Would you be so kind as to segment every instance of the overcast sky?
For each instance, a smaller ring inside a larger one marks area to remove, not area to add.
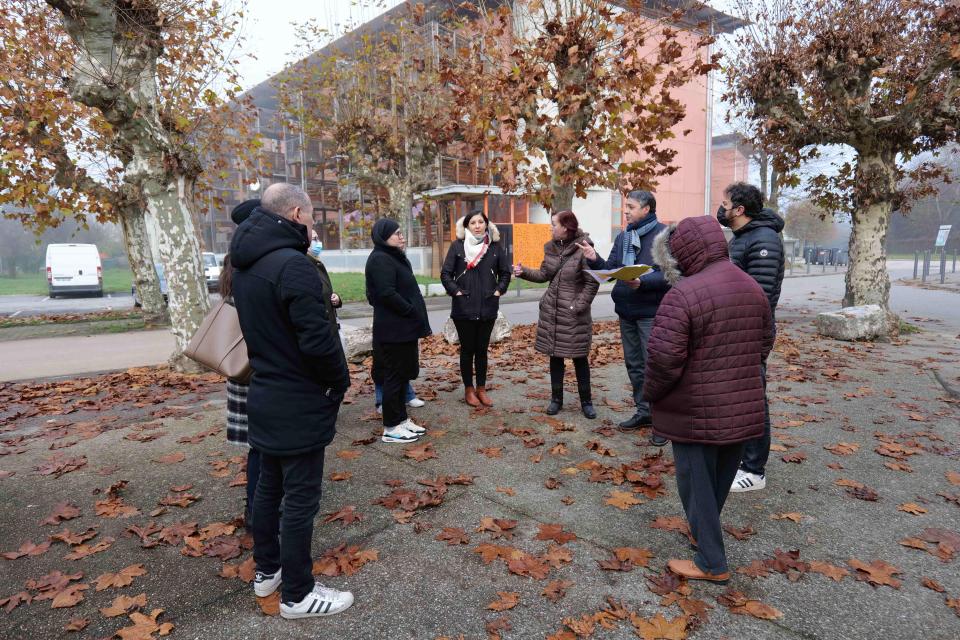
[[[247,0],[243,30],[245,36],[244,51],[254,55],[256,59],[245,58],[241,66],[242,86],[248,89],[276,74],[292,61],[292,54],[299,44],[296,35],[295,25],[312,19],[332,32],[340,33],[349,25],[363,24],[404,0],[302,0]],[[317,49],[321,48],[326,42],[317,42]]]

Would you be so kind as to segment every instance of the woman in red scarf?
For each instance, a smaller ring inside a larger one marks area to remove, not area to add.
[[[486,384],[490,336],[499,310],[499,298],[508,288],[511,277],[511,267],[505,248],[499,243],[500,235],[495,225],[489,222],[482,210],[476,210],[456,222],[457,241],[450,245],[441,273],[441,281],[447,292],[453,298],[451,316],[457,329],[460,343],[460,369],[465,391],[464,400],[471,407],[494,405],[486,391]]]

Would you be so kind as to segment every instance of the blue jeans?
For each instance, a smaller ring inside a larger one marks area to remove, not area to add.
[[[637,414],[650,414],[650,405],[643,400],[643,391],[647,350],[647,345],[653,324],[653,318],[645,318],[637,320],[628,320],[621,318],[620,322],[621,337],[625,363],[632,388]]]
[[[375,403],[378,407],[382,404],[383,398],[383,384],[375,384]],[[417,397],[411,383],[407,382],[405,401],[409,402]]]

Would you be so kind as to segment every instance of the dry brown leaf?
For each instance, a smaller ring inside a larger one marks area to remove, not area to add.
[[[847,561],[850,567],[856,570],[855,576],[858,580],[867,582],[875,587],[887,585],[895,589],[900,589],[901,582],[892,576],[898,574],[902,575],[902,571],[895,567],[881,560],[875,560],[868,564],[857,559],[852,559]]]
[[[269,616],[279,616],[280,608],[280,591],[278,590],[269,596],[256,598],[258,606],[263,614]]]
[[[920,515],[925,514],[929,511],[927,509],[915,503],[910,502],[898,505],[898,510],[908,513],[912,515]]]
[[[134,596],[120,595],[115,598],[109,607],[101,608],[100,611],[105,617],[117,617],[125,614],[134,607],[145,607],[147,600],[145,592]]]
[[[85,618],[72,618],[66,626],[64,630],[68,632],[77,632],[81,631],[86,628],[89,624],[89,619]]]
[[[63,521],[70,520],[80,516],[80,511],[78,507],[68,502],[59,502],[54,508],[52,513],[39,523],[42,525],[56,525]]]
[[[186,459],[186,455],[182,452],[177,451],[169,454],[163,455],[153,461],[161,464],[173,464],[181,462]]]
[[[842,581],[845,577],[849,575],[849,571],[841,567],[838,567],[828,563],[817,561],[811,561],[809,564],[810,571],[821,574],[837,582]]]
[[[769,517],[774,520],[783,520],[785,519],[790,520],[796,523],[800,523],[804,517],[802,513],[796,512],[788,512],[784,513],[774,514]]]
[[[106,573],[99,576],[96,580],[95,590],[98,592],[111,587],[125,587],[131,585],[134,577],[142,576],[147,574],[143,564],[135,564],[124,568],[116,573]]]
[[[604,502],[607,504],[622,510],[628,510],[631,506],[643,504],[645,502],[637,498],[634,493],[617,490],[613,490],[609,496],[605,498]]]
[[[557,602],[565,596],[567,590],[574,584],[572,581],[562,580],[554,580],[549,582],[542,592],[542,595],[549,600],[553,602]]]
[[[662,614],[658,614],[651,618],[644,618],[635,614],[631,616],[631,621],[638,636],[644,640],[686,640],[688,619],[683,615],[668,621]]]
[[[453,546],[463,544],[469,544],[470,540],[468,534],[461,528],[446,527],[434,538],[439,541],[445,541],[449,546]]]
[[[167,636],[173,630],[174,625],[170,623],[158,623],[157,618],[163,613],[163,609],[154,609],[149,615],[139,612],[135,612],[129,615],[130,620],[135,624],[117,630],[116,635],[122,640],[153,640],[153,634],[155,633],[159,636]]]
[[[576,535],[570,532],[563,531],[563,526],[559,524],[540,524],[538,533],[535,537],[536,540],[552,540],[561,545],[577,539]]]
[[[487,609],[500,612],[514,608],[519,602],[519,592],[510,592],[498,591],[497,594],[500,599],[491,603],[487,607]]]
[[[404,448],[404,457],[412,459],[419,462],[432,458],[438,458],[431,442],[424,443],[415,445],[411,445]]]
[[[89,585],[85,583],[79,583],[75,584],[71,584],[55,595],[52,601],[51,608],[64,608],[76,606],[79,602],[83,601],[84,597],[82,592],[89,589]]]
[[[353,476],[352,472],[334,472],[330,474],[330,480],[335,482],[348,480]]]

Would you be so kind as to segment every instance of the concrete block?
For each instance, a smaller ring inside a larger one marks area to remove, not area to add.
[[[878,305],[865,305],[844,308],[838,311],[819,313],[815,321],[818,333],[823,336],[850,341],[854,340],[871,339],[888,333],[888,320],[887,313]]]
[[[418,285],[421,295],[425,297],[427,296],[427,289],[426,285],[420,284]]]
[[[498,315],[494,325],[491,337],[491,344],[497,343],[510,337],[512,328],[502,312],[498,310]],[[456,327],[452,319],[448,318],[445,324],[442,332],[445,339],[449,344],[459,344],[459,339]]]
[[[358,363],[372,353],[372,327],[362,327],[358,328],[343,326],[341,328],[346,359],[350,362]]]
[[[427,296],[439,296],[446,295],[446,291],[442,284],[428,284],[427,287]]]

